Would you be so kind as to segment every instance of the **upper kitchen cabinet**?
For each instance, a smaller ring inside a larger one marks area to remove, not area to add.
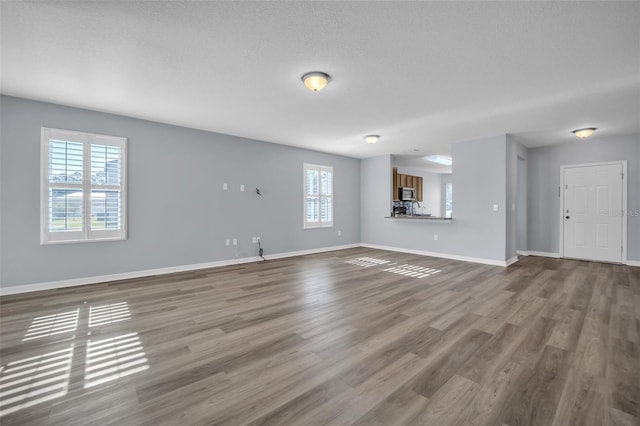
[[[393,201],[399,201],[399,188],[413,188],[415,191],[416,202],[423,202],[423,177],[406,174],[402,173],[398,173],[398,168],[393,166],[393,173],[392,196]]]

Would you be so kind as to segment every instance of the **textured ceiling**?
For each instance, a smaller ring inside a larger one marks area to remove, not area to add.
[[[572,140],[571,129],[591,125],[600,129],[593,138],[640,132],[640,2],[117,2],[1,2],[1,87],[2,93],[363,158],[383,154],[407,154],[415,148],[422,154],[448,153],[452,142],[509,133],[530,147]],[[302,73],[317,70],[328,72],[334,78],[323,92],[310,93],[299,80]],[[383,136],[375,146],[363,143],[362,136],[373,132]]]

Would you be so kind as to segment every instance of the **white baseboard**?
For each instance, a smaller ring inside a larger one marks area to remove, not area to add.
[[[442,253],[402,248],[371,244],[361,243],[362,247],[378,249],[420,255],[461,261],[484,264],[495,266],[500,266],[504,267],[508,266],[508,261],[471,257]]]
[[[233,259],[211,262],[177,266],[113,274],[72,279],[56,281],[27,284],[4,287],[0,287],[0,296],[25,293],[37,291],[57,289],[76,286],[99,283],[158,275],[182,272],[226,266],[256,262],[261,261],[261,257],[249,257],[245,258]],[[335,246],[281,253],[266,256],[267,261],[268,260],[299,256],[337,250],[360,247],[360,244],[350,244],[348,245]]]
[[[545,257],[556,258],[560,258],[560,254],[558,253],[549,252],[531,251],[527,251],[527,255]]]
[[[280,253],[266,256],[267,260],[273,260],[283,258],[300,256],[325,252],[339,250],[361,247],[361,244],[357,243],[351,244],[338,246],[334,246],[315,249],[303,250],[291,252]],[[261,258],[257,257],[256,260],[261,260]]]
[[[261,261],[261,257],[246,257],[248,258],[233,259],[211,262],[129,272],[56,281],[36,283],[4,287],[0,287],[0,296],[4,296],[46,290],[59,289],[69,287],[151,276],[227,266]],[[272,260],[306,255],[351,248],[362,247],[435,257],[496,266],[506,267],[518,261],[517,256],[505,261],[471,257],[442,253],[363,243],[361,244],[352,244],[280,253],[266,256],[267,260]],[[555,253],[531,251],[518,251],[518,255],[529,256],[527,255],[560,258],[559,253]],[[627,266],[640,266],[640,261],[634,260],[627,260]]]
[[[523,256],[529,256],[529,252],[527,251],[517,250],[516,254]]]
[[[528,251],[518,251],[517,253],[522,255],[525,256],[537,256],[555,258],[559,258],[561,257],[559,253],[548,252]],[[630,266],[635,266],[640,267],[640,260],[627,260],[625,264],[625,262],[622,263]]]
[[[515,256],[510,259],[507,260],[505,266],[509,266],[517,262],[518,260],[518,256]]]

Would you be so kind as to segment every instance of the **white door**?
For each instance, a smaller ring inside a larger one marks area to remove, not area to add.
[[[600,261],[622,263],[623,195],[623,164],[605,164],[600,165],[569,167],[564,168],[564,202],[563,206],[564,240],[563,238],[564,257]]]

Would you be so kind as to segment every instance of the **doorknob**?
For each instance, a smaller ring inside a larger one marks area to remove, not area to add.
[[[565,216],[565,219],[570,219],[570,216]]]

